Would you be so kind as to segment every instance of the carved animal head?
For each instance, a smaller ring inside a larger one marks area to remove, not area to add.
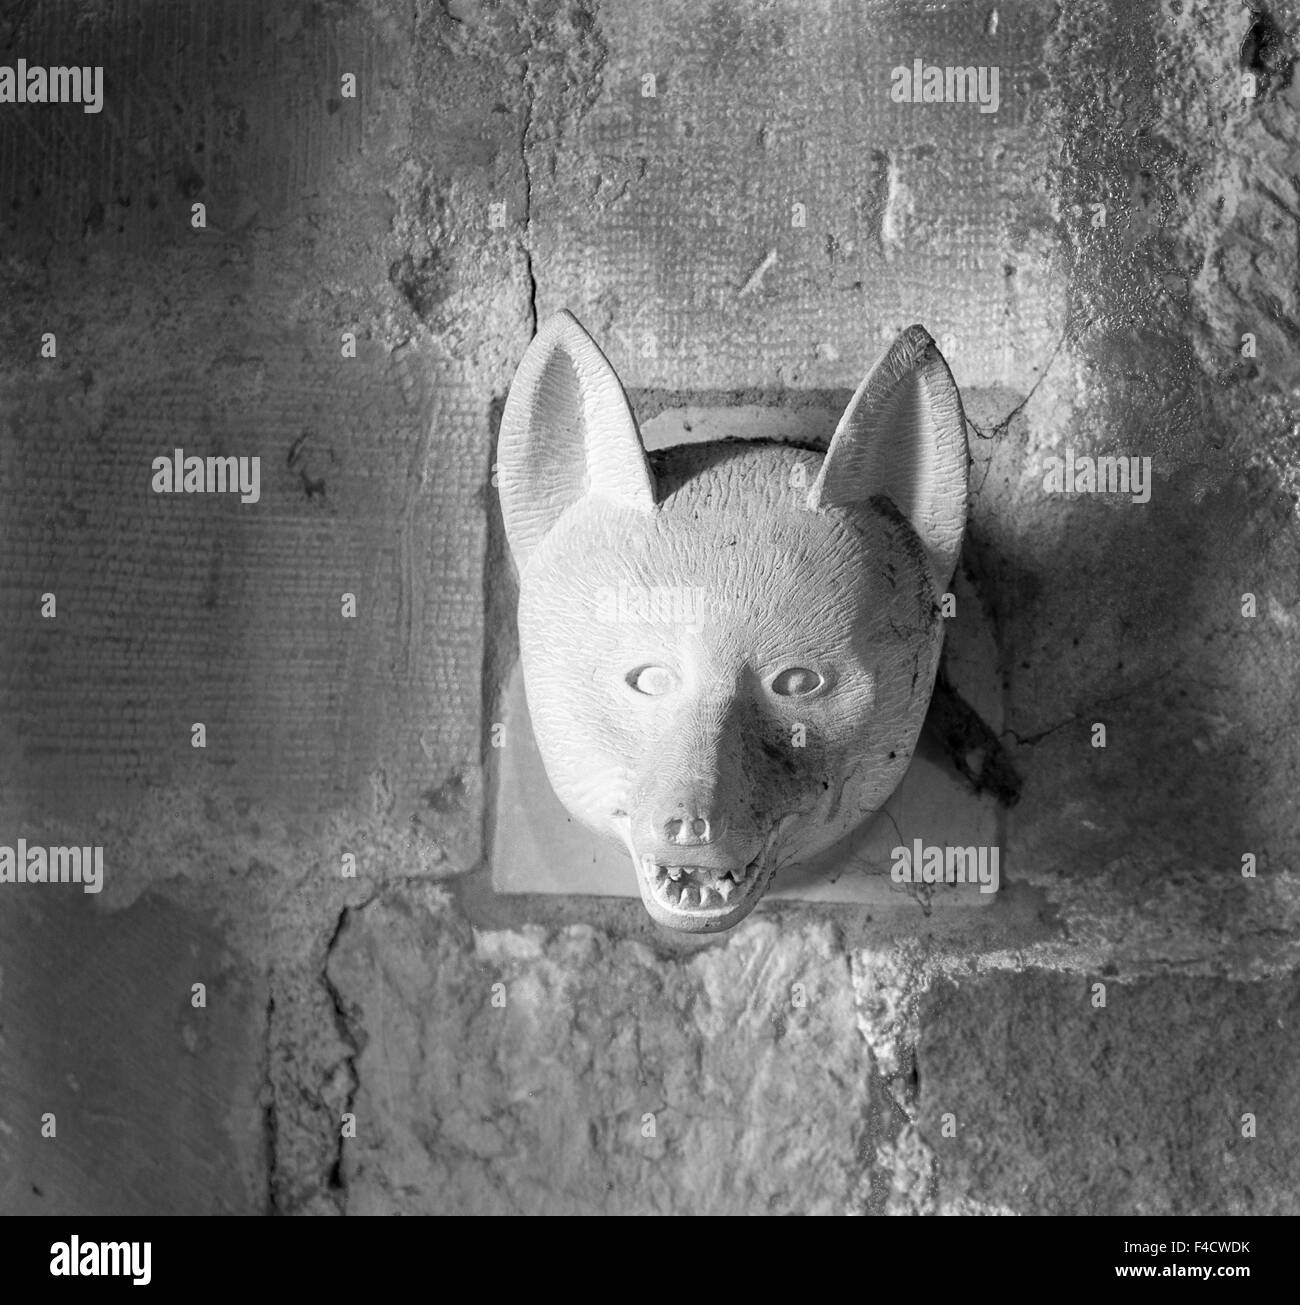
[[[497,456],[504,524],[520,576],[518,623],[527,700],[543,762],[554,789],[573,817],[624,845],[633,859],[644,905],[659,924],[691,932],[729,929],[751,911],[780,867],[825,850],[881,807],[908,766],[928,705],[943,638],[939,606],[960,552],[966,510],[967,460],[962,405],[947,365],[924,328],[907,329],[857,389],[825,453],[770,441],[722,441],[646,453],[621,384],[602,352],[571,315],[563,311],[545,322],[521,361],[505,407]]]

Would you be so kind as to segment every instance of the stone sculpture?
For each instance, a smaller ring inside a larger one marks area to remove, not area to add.
[[[559,312],[543,324],[519,365],[504,411],[498,451],[498,480],[506,532],[519,575],[518,629],[527,700],[546,773],[560,800],[577,820],[627,847],[648,913],[663,926],[693,932],[729,929],[752,911],[780,867],[823,852],[879,810],[906,771],[928,707],[944,635],[939,603],[956,566],[965,524],[968,463],[962,405],[949,369],[930,336],[920,325],[905,330],[857,389],[826,451],[771,441],[737,440],[688,445],[647,454],[621,383],[599,348],[570,313]]]

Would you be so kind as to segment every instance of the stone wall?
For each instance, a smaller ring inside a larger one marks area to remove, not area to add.
[[[0,1210],[7,1212],[1295,1212],[1300,831],[1300,278],[1300,11],[1194,0],[987,4],[448,0],[441,4],[83,1],[32,5],[0,18],[4,63],[104,65],[104,108],[0,103],[2,619],[0,842],[103,845],[104,888],[0,883]],[[490,469],[502,398],[538,318],[565,305],[578,315],[637,393],[747,396],[851,389],[896,331],[919,320],[941,341],[968,404],[973,490],[954,647],[977,622],[995,633],[997,673],[972,687],[1021,785],[1000,807],[1004,883],[993,906],[952,921],[919,894],[884,911],[771,903],[722,939],[671,939],[632,901],[497,895],[491,884],[492,726],[514,655],[510,587]],[[151,493],[150,460],[174,450],[261,458],[260,500]],[[1044,459],[1066,453],[1151,456],[1151,500],[1044,492]],[[890,70],[915,60],[999,68],[1000,106],[894,103]]]

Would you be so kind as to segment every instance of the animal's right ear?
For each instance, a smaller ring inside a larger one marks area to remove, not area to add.
[[[569,312],[559,311],[544,322],[520,362],[504,408],[497,453],[497,480],[507,538],[520,567],[566,508],[590,493],[647,514],[655,509],[655,488],[637,427],[619,379],[598,346]]]

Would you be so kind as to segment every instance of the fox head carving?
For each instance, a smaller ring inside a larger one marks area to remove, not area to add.
[[[544,766],[554,790],[574,818],[623,845],[634,862],[643,903],[659,924],[690,932],[730,929],[755,907],[779,867],[821,853],[878,810],[899,783],[909,763],[929,702],[944,634],[938,606],[958,559],[966,517],[967,457],[962,404],[948,368],[927,331],[915,325],[901,335],[856,390],[825,453],[763,439],[688,445],[647,454],[621,384],[608,361],[572,315],[561,311],[543,324],[519,365],[504,411],[497,458],[503,519],[520,580],[518,626],[527,700]]]

